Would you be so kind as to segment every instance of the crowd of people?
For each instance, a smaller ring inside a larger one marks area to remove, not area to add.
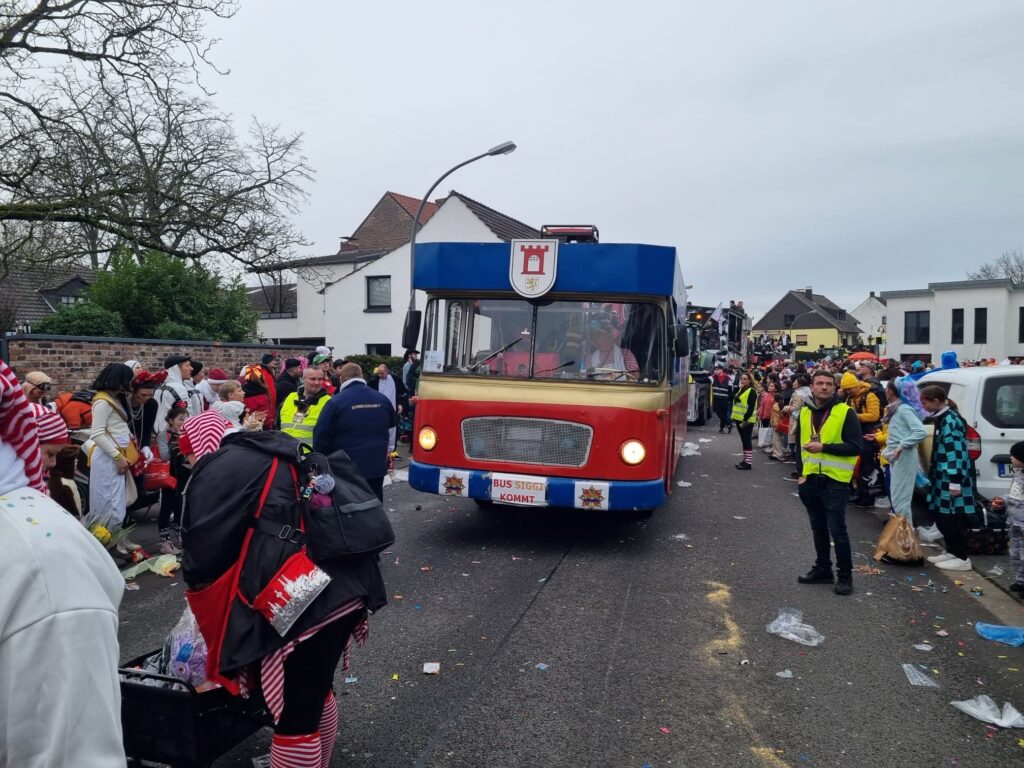
[[[356,362],[335,358],[322,346],[303,359],[268,354],[237,372],[207,367],[186,353],[168,355],[153,371],[137,360],[108,364],[98,371],[89,389],[58,394],[48,373],[34,370],[21,377],[0,360],[0,498],[6,506],[0,525],[5,542],[0,559],[7,586],[0,600],[0,722],[17,724],[18,736],[0,745],[0,765],[58,765],[72,754],[89,766],[124,765],[118,676],[118,609],[125,583],[111,554],[136,561],[149,555],[130,539],[131,510],[158,503],[159,554],[186,557],[185,579],[196,573],[197,551],[189,564],[189,528],[183,529],[182,491],[207,456],[231,445],[243,463],[251,463],[252,450],[275,451],[285,460],[294,460],[296,441],[309,446],[310,454],[332,457],[327,478],[311,474],[306,498],[328,499],[339,454],[354,479],[348,486],[366,488],[359,509],[382,503],[384,478],[396,455],[399,415],[413,409],[419,371],[418,351],[408,350],[398,376],[380,364],[369,377]],[[365,639],[365,615],[383,604],[383,585],[375,556],[325,566],[329,588],[297,632],[270,635],[257,679],[276,722],[270,765],[328,765],[337,728],[337,708],[329,688],[336,664],[352,639]],[[205,495],[229,483],[206,480]],[[88,493],[81,493],[75,472],[88,478]],[[189,602],[206,587],[190,583]],[[247,556],[244,546],[235,556],[239,568]],[[280,545],[291,546],[302,540],[290,535]],[[225,557],[225,547],[213,542],[217,557]],[[230,566],[224,575],[249,572]]]
[[[919,381],[927,372],[924,364],[826,358],[819,362],[769,362],[740,369],[717,366],[712,376],[712,401],[721,434],[736,428],[741,441],[742,460],[735,465],[738,470],[752,470],[754,450],[762,449],[770,460],[794,466],[785,479],[798,484],[798,494],[808,513],[817,557],[811,571],[799,577],[800,583],[834,583],[837,594],[852,594],[852,557],[845,519],[847,504],[865,508],[882,507],[912,523],[911,504],[916,483],[925,486],[929,514],[942,535],[946,551],[926,559],[942,570],[971,571],[966,533],[977,502],[974,467],[968,451],[966,425],[944,388]],[[1024,594],[1024,483],[1016,483],[1020,503],[1010,502],[1011,555],[1020,586],[1014,590]],[[953,367],[959,364],[948,352],[942,366]],[[918,451],[929,436],[931,426],[931,451]],[[831,567],[833,543],[837,570]],[[1018,452],[1024,459],[1024,443]]]

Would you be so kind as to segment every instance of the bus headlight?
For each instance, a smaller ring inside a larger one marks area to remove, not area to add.
[[[423,427],[418,434],[418,441],[419,447],[425,451],[430,451],[434,449],[436,445],[437,439],[436,433],[434,429],[430,427]]]
[[[646,448],[640,440],[631,439],[623,443],[619,451],[620,457],[626,464],[633,465],[637,465],[644,461],[646,454]]]

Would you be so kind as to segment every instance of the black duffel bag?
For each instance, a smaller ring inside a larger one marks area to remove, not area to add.
[[[968,555],[996,555],[1003,554],[1008,551],[1009,529],[1005,513],[993,510],[986,501],[976,500],[974,513],[963,516],[963,530],[966,540]]]

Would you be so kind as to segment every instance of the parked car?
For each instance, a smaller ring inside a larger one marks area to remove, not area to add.
[[[917,386],[936,385],[942,387],[958,408],[967,425],[967,438],[970,454],[975,463],[977,475],[977,490],[985,497],[990,498],[1007,492],[1009,483],[1010,448],[1015,442],[1024,441],[1024,366],[1000,366],[994,367],[962,368],[936,371],[921,378]],[[929,435],[927,451],[922,451],[922,459],[930,453],[931,434]]]

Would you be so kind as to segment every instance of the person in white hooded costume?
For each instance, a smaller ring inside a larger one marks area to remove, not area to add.
[[[182,354],[175,354],[167,357],[164,362],[167,378],[154,394],[158,407],[155,422],[157,430],[165,428],[167,414],[176,402],[182,401],[186,404],[190,416],[198,415],[206,409],[203,396],[193,385],[191,379],[192,368],[190,356]]]
[[[42,479],[43,469],[54,461],[51,450],[41,454],[37,426],[11,370],[0,360],[0,568],[5,584],[0,593],[0,768],[51,768],[58,765],[79,768],[122,768],[125,764],[120,718],[118,611],[125,582],[99,542],[46,494]]]

